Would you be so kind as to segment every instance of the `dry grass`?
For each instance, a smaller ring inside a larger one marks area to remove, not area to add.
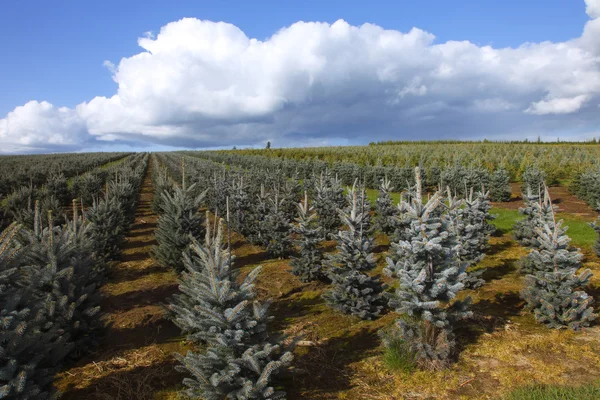
[[[496,399],[514,388],[533,383],[581,383],[592,382],[600,376],[600,327],[593,327],[580,332],[554,331],[538,325],[530,314],[524,311],[519,295],[523,283],[515,263],[528,253],[507,235],[493,238],[488,256],[477,268],[488,268],[483,277],[488,281],[484,287],[468,293],[474,300],[475,318],[458,329],[458,342],[462,351],[456,363],[448,370],[435,372],[419,371],[408,373],[389,371],[384,365],[377,331],[392,324],[397,317],[392,311],[375,321],[362,321],[357,318],[340,314],[328,308],[320,298],[327,285],[319,283],[304,284],[288,272],[290,260],[268,260],[259,248],[246,244],[241,237],[236,236],[235,254],[238,258],[237,266],[246,272],[258,265],[263,265],[263,272],[258,281],[261,297],[274,299],[272,310],[275,318],[271,327],[291,335],[301,335],[314,346],[297,348],[293,373],[282,378],[290,399]],[[600,264],[594,255],[586,251],[586,266],[598,272],[590,289],[597,291],[600,275]],[[374,273],[379,274],[385,263],[384,253],[389,246],[385,236],[378,236],[376,242],[379,253],[378,267]]]
[[[365,321],[339,313],[327,307],[321,297],[328,286],[322,282],[303,283],[289,272],[289,260],[269,259],[263,249],[249,244],[239,235],[233,234],[235,264],[243,276],[260,264],[264,268],[256,284],[260,300],[273,299],[271,311],[274,318],[269,328],[293,336],[301,336],[308,345],[297,347],[291,372],[278,378],[278,384],[284,386],[291,399],[497,399],[514,389],[532,384],[587,384],[600,378],[600,325],[578,332],[554,331],[538,325],[530,314],[523,311],[523,303],[519,296],[523,283],[515,265],[527,252],[510,238],[507,232],[504,236],[492,238],[488,255],[477,268],[487,268],[483,276],[487,283],[482,288],[464,294],[473,297],[474,318],[457,328],[457,340],[461,353],[452,367],[443,371],[391,371],[383,364],[383,352],[376,332],[391,325],[398,316],[389,311],[376,321]],[[186,350],[185,344],[161,312],[159,304],[174,287],[176,273],[157,268],[148,257],[150,242],[139,243],[139,236],[130,238],[131,249],[126,244],[119,271],[103,289],[108,297],[109,320],[113,323],[113,335],[102,352],[92,355],[91,361],[65,372],[66,377],[58,382],[75,384],[68,398],[184,400],[179,393],[182,377],[173,371],[172,352]],[[586,266],[595,272],[589,292],[600,298],[600,261],[588,248],[584,248]],[[381,274],[389,244],[386,236],[380,235],[375,239],[379,265],[373,274]],[[151,240],[152,228],[139,226],[141,237]],[[324,252],[335,251],[335,242],[323,243]],[[393,287],[395,280],[383,277],[384,281]]]
[[[135,399],[139,400],[154,399],[162,391],[174,394],[164,395],[162,399],[172,399],[181,387],[182,375],[174,370],[175,362],[172,353],[177,352],[184,353],[188,348],[179,331],[166,317],[160,304],[177,289],[177,274],[170,269],[157,266],[150,257],[150,251],[155,243],[154,234],[157,217],[150,209],[153,193],[148,171],[142,190],[134,224],[122,246],[121,260],[110,268],[107,282],[101,289],[104,296],[103,309],[103,321],[107,329],[97,349],[76,364],[65,369],[57,378],[55,383],[58,389],[64,393],[63,399]]]

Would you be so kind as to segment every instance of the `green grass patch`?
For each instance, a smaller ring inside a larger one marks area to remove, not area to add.
[[[565,214],[557,214],[557,219],[564,219],[564,226],[568,227],[567,234],[572,240],[572,244],[575,246],[585,248],[591,248],[596,241],[597,235],[593,228],[589,226],[588,222],[582,219]],[[514,224],[523,217],[517,210],[497,208],[492,208],[489,213],[497,215],[497,218],[491,222],[503,234],[507,234],[512,232]]]
[[[572,387],[553,385],[538,385],[522,387],[515,390],[505,397],[505,400],[595,400],[600,399],[600,381],[587,385]]]
[[[491,223],[495,226],[500,233],[504,234],[511,233],[514,225],[522,216],[517,210],[498,208],[492,208],[489,213],[496,216],[496,217]]]
[[[405,342],[400,339],[394,339],[389,344],[389,346],[384,347],[383,362],[390,370],[397,371],[401,371],[407,373],[413,372],[416,368],[413,355],[409,350]]]
[[[596,241],[597,235],[594,229],[589,226],[588,222],[577,218],[569,217],[560,214],[556,216],[564,220],[564,225],[568,226],[567,234],[572,240],[572,244],[579,247],[591,248]]]

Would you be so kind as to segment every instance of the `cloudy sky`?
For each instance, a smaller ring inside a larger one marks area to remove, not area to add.
[[[374,140],[455,139],[562,139],[582,140],[600,136],[600,0],[445,0],[381,2],[337,1],[302,1],[285,7],[284,2],[268,1],[235,2],[163,1],[76,1],[48,2],[25,0],[3,4],[0,13],[0,153],[148,149],[263,147],[268,140],[276,147],[367,143]]]

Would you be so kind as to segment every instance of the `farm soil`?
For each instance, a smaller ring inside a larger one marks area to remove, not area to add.
[[[103,307],[105,328],[98,347],[80,361],[66,369],[59,375],[55,383],[57,388],[64,393],[62,399],[156,399],[169,389],[180,386],[183,377],[174,368],[173,352],[186,352],[186,346],[178,328],[166,319],[161,306],[177,289],[177,275],[173,270],[156,265],[150,255],[151,247],[156,244],[154,235],[157,219],[151,208],[153,192],[150,176],[152,165],[151,161],[141,190],[134,222],[123,244],[120,260],[110,267],[107,281],[101,289],[104,296]]]
[[[375,321],[363,321],[358,318],[341,314],[327,307],[321,297],[329,285],[319,282],[303,283],[289,272],[290,259],[271,259],[263,249],[247,242],[241,235],[233,234],[234,266],[240,269],[242,277],[260,264],[262,271],[256,284],[260,300],[272,299],[271,312],[274,318],[270,326],[272,331],[302,337],[305,344],[296,349],[291,371],[277,377],[277,383],[284,387],[291,399],[496,399],[513,388],[535,382],[573,384],[590,382],[600,378],[600,325],[576,333],[550,330],[537,324],[531,314],[524,310],[519,294],[523,284],[522,276],[517,271],[517,263],[527,252],[507,235],[491,238],[491,248],[478,268],[488,268],[483,276],[487,283],[482,288],[466,293],[473,298],[474,319],[461,324],[456,333],[460,355],[449,369],[442,371],[418,371],[411,373],[390,370],[384,363],[378,331],[393,324],[397,317],[391,310]],[[156,219],[150,208],[152,189],[147,176],[135,224],[123,249],[123,259],[114,268],[103,290],[106,296],[107,323],[112,323],[98,350],[77,365],[63,372],[57,382],[58,387],[64,390],[66,399],[180,399],[181,377],[174,369],[173,351],[185,352],[186,346],[177,329],[164,318],[159,303],[176,290],[176,274],[154,264],[149,256]],[[372,271],[393,289],[394,281],[381,275],[389,242],[383,234],[376,237],[377,270]],[[584,263],[596,274],[587,292],[600,298],[600,260],[591,254]],[[556,188],[553,195],[565,212],[584,213],[588,211]],[[324,252],[335,252],[335,241],[323,243]],[[517,200],[507,204],[514,209],[519,207]]]
[[[599,215],[587,205],[584,201],[580,200],[575,196],[571,194],[565,186],[550,186],[549,191],[553,204],[558,205],[558,212],[571,214],[579,217],[585,220],[592,221]],[[520,183],[511,183],[511,190],[512,196],[510,202],[493,203],[494,206],[499,208],[516,209],[524,206],[524,205],[521,195],[521,188]]]
[[[302,283],[289,272],[289,260],[270,259],[261,248],[250,244],[241,236],[233,235],[233,244],[236,266],[242,269],[242,276],[260,264],[263,270],[258,279],[257,287],[261,298],[274,300],[271,309],[274,319],[270,328],[292,336],[299,335],[310,345],[297,348],[291,373],[279,377],[290,399],[493,399],[513,388],[534,382],[574,384],[590,382],[600,377],[600,326],[595,326],[576,333],[551,330],[537,324],[531,314],[523,309],[524,304],[518,295],[523,285],[522,277],[517,271],[517,263],[527,252],[508,236],[493,237],[487,256],[476,268],[487,268],[483,276],[487,284],[475,291],[467,291],[473,300],[474,319],[461,324],[456,333],[460,356],[448,370],[407,373],[389,370],[382,360],[383,351],[377,331],[392,325],[398,316],[391,310],[375,321],[363,321],[358,318],[341,314],[327,307],[320,297],[329,285],[322,283]],[[372,273],[391,286],[396,282],[382,275],[389,243],[383,234],[376,237],[378,268]],[[600,291],[600,263],[596,256],[590,256],[585,263],[596,275],[588,291],[595,295]],[[335,251],[335,242],[323,243],[325,252]]]

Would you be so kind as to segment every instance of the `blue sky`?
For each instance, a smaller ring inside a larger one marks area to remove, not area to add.
[[[117,84],[104,64],[105,60],[112,62],[118,70],[120,60],[145,51],[138,44],[138,39],[149,31],[156,35],[163,26],[186,17],[231,23],[248,37],[265,41],[282,28],[287,28],[300,21],[317,21],[332,24],[341,18],[353,28],[369,22],[384,29],[406,33],[413,27],[436,36],[426,47],[453,41],[468,41],[477,47],[490,46],[494,49],[517,48],[523,44],[549,42],[556,44],[579,38],[590,19],[583,1],[573,0],[476,0],[382,1],[368,2],[345,0],[289,2],[277,1],[172,1],[54,1],[13,1],[0,4],[0,46],[3,56],[0,65],[0,142],[19,145],[9,137],[16,134],[14,126],[27,126],[28,132],[36,129],[34,120],[9,125],[13,130],[2,135],[2,118],[32,100],[51,103],[53,110],[67,106],[71,110],[83,102],[89,102],[97,96],[108,98],[116,94],[119,86],[130,87],[122,80]],[[168,145],[225,146],[236,143],[236,132],[227,130],[227,141],[208,140],[208,136],[219,136],[219,129],[206,128],[208,113],[191,106],[194,113],[176,117],[195,121],[185,134],[179,134],[182,125],[168,118],[157,125],[173,128],[173,135],[152,134],[149,141],[143,128],[91,126],[89,117],[83,117],[72,135],[93,135],[92,139],[78,142],[71,137],[56,143],[67,143],[66,148],[73,149],[97,143],[99,137],[110,145],[150,143],[154,146]],[[337,120],[324,119],[321,125],[309,123],[290,126],[290,118],[310,114],[305,97],[295,103],[293,94],[285,92],[285,106],[274,106],[259,112],[259,119],[279,120],[285,117],[286,134],[293,144],[301,144],[303,138],[310,138],[314,144],[364,141],[365,134],[346,127]],[[557,116],[540,118],[528,124],[526,133],[535,134],[556,127],[556,133],[579,135],[596,132],[598,120],[587,114],[579,117],[577,129],[565,129],[572,121],[564,121],[565,112],[551,113],[535,109],[528,114]],[[528,103],[556,101],[569,102],[568,110],[595,99],[596,93],[574,93],[568,90],[553,94],[553,82],[529,89]],[[419,86],[426,89],[419,96],[428,98],[428,105],[440,103],[432,88],[440,85],[427,83],[426,76],[402,76],[399,92],[407,88],[415,95]],[[518,88],[507,94],[498,89],[487,99],[477,100],[509,111],[513,93],[521,92]],[[433,139],[440,128],[429,122],[433,119],[449,122],[443,114],[426,115],[424,124],[412,124],[410,129],[420,129]],[[24,144],[24,148],[42,149],[45,132],[36,132],[37,144],[33,139]],[[263,141],[275,135],[267,129],[258,129],[258,140]],[[192,138],[191,129],[205,129],[203,139]],[[248,132],[238,144],[254,145]],[[366,116],[353,126],[368,127],[370,121]],[[441,100],[454,111],[460,102]],[[249,121],[243,121],[246,130],[256,122],[254,113]],[[474,116],[473,127],[482,131],[479,116]],[[201,27],[180,34],[200,35]],[[33,110],[20,118],[33,118],[40,113]],[[382,126],[382,139],[394,136]],[[505,127],[506,135],[514,135],[514,128]],[[340,109],[331,112],[343,120]],[[500,135],[504,132],[489,131],[488,136]],[[71,125],[61,122],[58,126],[70,129]],[[141,67],[145,71],[154,68],[153,64]],[[242,118],[219,115],[219,119]],[[187,60],[187,53],[174,56]],[[566,64],[561,68],[572,69],[574,64]],[[597,6],[596,0],[589,0],[588,5]],[[590,61],[576,59],[574,63]]]

